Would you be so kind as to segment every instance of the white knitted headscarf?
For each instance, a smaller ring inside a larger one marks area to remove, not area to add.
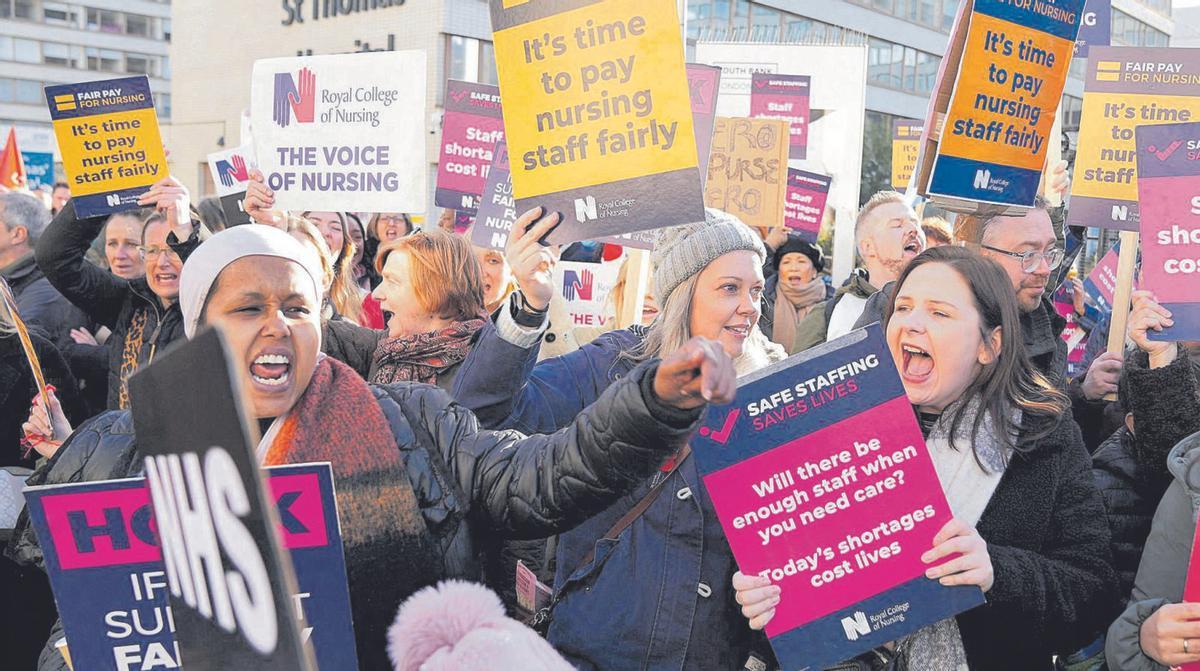
[[[314,294],[319,303],[323,293],[322,284],[323,273],[319,257],[315,251],[283,231],[267,225],[249,224],[227,229],[214,235],[196,248],[184,264],[180,278],[179,302],[184,321],[185,334],[190,339],[197,331],[203,309],[214,284],[222,271],[233,262],[248,256],[266,256],[282,258],[298,264],[312,281]]]

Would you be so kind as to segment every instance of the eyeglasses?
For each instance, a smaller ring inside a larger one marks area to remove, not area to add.
[[[1044,251],[1032,250],[1020,253],[985,245],[980,246],[985,249],[1021,260],[1022,271],[1029,273],[1035,272],[1043,258],[1049,270],[1056,270],[1063,261],[1065,253],[1063,249],[1056,246]]]
[[[144,261],[154,261],[161,255],[165,253],[170,255],[168,259],[176,262],[180,262],[180,257],[174,250],[169,247],[154,247],[138,246],[138,250],[141,257]]]

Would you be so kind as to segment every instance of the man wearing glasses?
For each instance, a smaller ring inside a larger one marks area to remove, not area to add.
[[[1043,202],[1039,200],[1037,205],[1024,216],[996,216],[985,219],[981,226],[981,252],[999,263],[1011,278],[1021,312],[1021,324],[1027,352],[1040,372],[1056,385],[1061,386],[1066,367],[1067,345],[1060,336],[1066,322],[1056,312],[1051,302],[1048,289],[1052,278],[1064,259],[1064,251],[1057,240],[1053,224]],[[1105,353],[1094,360],[1082,382],[1069,387],[1077,420],[1100,421],[1094,415],[1102,411],[1102,405],[1097,405],[1106,394],[1116,392],[1122,364],[1122,355]]]

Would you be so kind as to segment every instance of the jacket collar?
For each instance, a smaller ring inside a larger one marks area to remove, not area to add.
[[[24,283],[27,279],[31,281],[37,279],[34,275],[39,274],[40,270],[36,263],[33,251],[29,253],[8,265],[0,269],[0,274],[8,281],[15,284]]]
[[[1168,470],[1183,487],[1191,500],[1193,511],[1200,509],[1200,431],[1180,441],[1169,454],[1167,461]]]

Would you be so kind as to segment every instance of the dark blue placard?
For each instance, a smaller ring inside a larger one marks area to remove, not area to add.
[[[1109,46],[1111,42],[1111,19],[1112,13],[1111,0],[1086,0],[1076,40],[1075,56],[1083,58],[1088,57],[1089,46]]]
[[[45,87],[45,93],[52,121],[71,119],[95,115],[119,113],[154,107],[152,92],[146,75],[126,78],[49,86]],[[94,100],[101,103],[94,105],[89,103]]]
[[[773,377],[780,369],[789,368],[797,383],[838,368],[844,362],[873,356],[878,365],[853,376],[860,386],[853,403],[829,403],[811,408],[806,415],[805,426],[808,432],[814,432],[861,413],[864,408],[872,407],[905,394],[892,357],[884,342],[880,325],[876,323],[852,332],[843,338],[810,349],[756,373],[740,384],[738,390],[738,399],[758,398],[770,395],[779,389],[779,379]],[[694,454],[701,473],[706,474],[715,472],[759,454],[774,449],[794,436],[795,424],[781,422],[759,431],[747,429],[741,435],[754,435],[754,441],[741,441],[735,449],[725,449],[708,440],[693,440]],[[747,412],[739,412],[735,420],[726,426],[731,409],[740,402],[735,400],[734,404],[709,407],[699,435],[705,437],[730,431],[738,433],[740,428],[754,422]]]
[[[116,500],[124,493],[146,491],[143,478],[32,488],[25,491],[31,520],[42,546],[72,659],[77,668],[134,671],[148,658],[163,661],[163,665],[149,668],[172,668],[164,660],[178,660],[173,634],[165,627],[168,598],[165,568],[161,559],[64,569],[53,538],[65,539],[71,532],[52,534],[45,513],[46,500],[59,496],[74,496],[101,493]],[[268,477],[315,475],[319,484],[326,542],[317,546],[293,548],[290,553],[300,591],[305,635],[310,633],[318,664],[322,671],[355,671],[358,667],[343,553],[331,470],[329,464],[304,464],[268,468]],[[113,562],[124,558],[113,553],[113,546],[124,546],[128,556],[145,556],[145,544],[138,539],[153,537],[147,531],[151,513],[147,491],[143,513],[117,515],[114,520],[124,537],[113,543],[111,534],[90,535],[97,550]],[[99,527],[105,519],[105,504],[89,508],[86,526]],[[300,523],[284,511],[279,515],[284,526]],[[312,506],[313,502],[291,500],[289,506]],[[152,596],[145,593],[147,579],[154,584]],[[108,634],[114,631],[130,634],[116,639]]]

